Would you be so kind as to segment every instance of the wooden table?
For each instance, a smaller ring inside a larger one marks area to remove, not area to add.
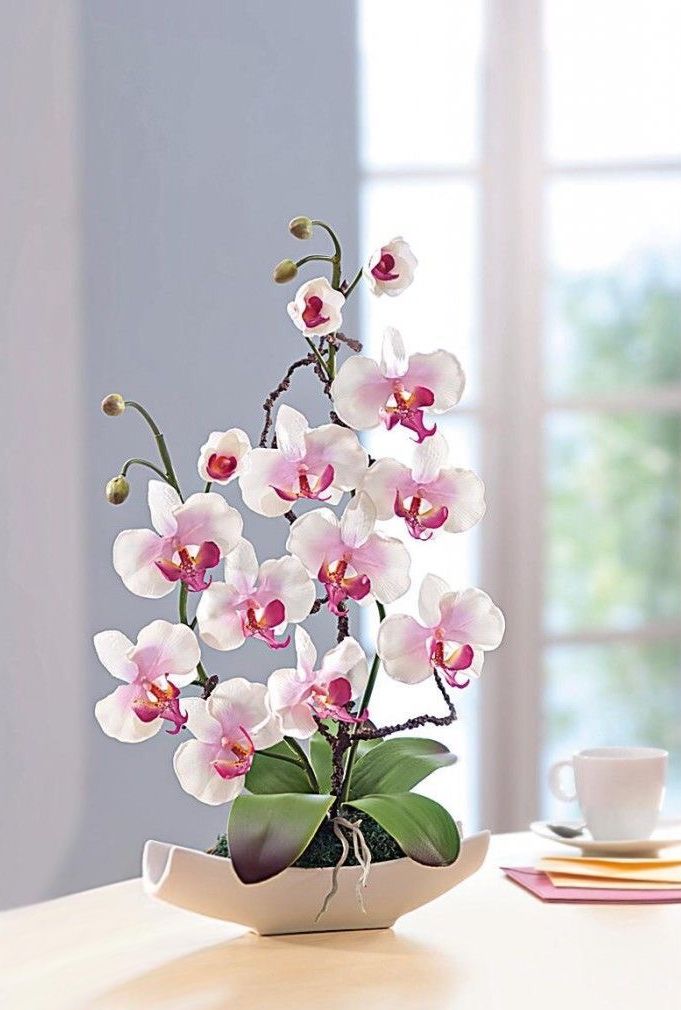
[[[5,1010],[304,1010],[510,1010],[540,1007],[544,1010],[671,1010],[681,1006],[681,905],[651,906],[545,905],[502,876],[499,864],[527,865],[553,848],[528,834],[496,836],[484,869],[451,893],[400,920],[393,930],[260,938],[237,927],[163,905],[145,896],[137,879],[0,915],[0,1006]]]

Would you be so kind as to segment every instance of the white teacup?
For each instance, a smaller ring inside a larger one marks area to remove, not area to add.
[[[604,747],[581,750],[570,759],[554,763],[549,772],[549,785],[552,793],[559,799],[570,803],[577,798],[585,822],[594,839],[612,841],[648,839],[656,828],[664,796],[668,754],[665,750],[645,747]],[[564,789],[561,779],[563,768],[571,768],[574,774],[575,791],[572,795]]]

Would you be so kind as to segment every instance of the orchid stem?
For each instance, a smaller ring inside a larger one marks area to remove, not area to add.
[[[207,482],[204,489],[204,493],[209,493],[211,490],[212,486],[212,482],[210,481],[208,482]]]
[[[152,470],[165,481],[168,482],[166,474],[159,468],[152,463],[146,460],[137,458],[132,458],[125,461],[120,471],[120,476],[126,476],[129,468],[133,465],[137,465],[144,466]]]
[[[352,769],[360,739],[355,735],[349,750],[339,800],[339,807],[347,802],[349,792]],[[380,665],[380,657],[376,651],[372,664],[366,686],[362,696],[358,711],[360,716],[367,708],[373,692]],[[384,606],[378,601],[376,601],[379,619],[382,623],[386,615]]]
[[[166,470],[165,477],[166,481],[173,486],[182,500],[182,495],[169,452],[163,434],[158,427],[156,423],[149,413],[142,405],[135,401],[130,400],[126,400],[125,405],[138,411],[146,421],[154,436],[161,459]]]
[[[187,608],[187,597],[188,593],[186,584],[183,581],[180,586],[178,604],[179,615],[181,623],[193,629],[196,623],[196,618],[190,623],[188,619]],[[209,680],[202,663],[200,662],[196,666],[197,673],[197,677],[193,683],[203,687]]]
[[[293,738],[287,736],[283,738],[287,744],[298,756],[301,764],[305,771],[314,792],[319,792],[320,787],[316,775],[307,755],[301,745]]]
[[[331,378],[328,370],[327,363],[310,337],[305,337],[305,339],[315,356],[318,363],[328,378]]]
[[[183,581],[180,585],[178,603],[179,615],[181,623],[189,626],[187,611],[187,598],[188,592],[186,584]]]
[[[332,263],[332,277],[331,284],[334,289],[340,290],[341,278],[341,271],[342,249],[338,237],[332,228],[326,223],[320,220],[313,220],[312,224],[321,228],[327,232],[331,239],[334,247],[334,255],[329,259]]]
[[[361,279],[364,270],[360,267],[350,285],[346,288],[345,295],[346,300],[348,299]]]
[[[336,352],[337,348],[335,344],[329,341],[329,345],[326,371],[330,380],[334,380],[336,373]]]
[[[310,262],[317,261],[321,261],[334,263],[336,259],[332,256],[310,254],[296,261],[296,266],[300,267]]]

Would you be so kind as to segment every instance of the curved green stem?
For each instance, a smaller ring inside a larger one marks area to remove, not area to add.
[[[334,379],[336,375],[336,358],[337,346],[329,340],[327,363],[327,373],[330,380]]]
[[[347,288],[345,292],[345,296],[346,300],[348,299],[361,279],[363,272],[363,268],[359,268],[354,278],[350,284]]]
[[[187,611],[187,601],[188,591],[185,583],[181,582],[179,591],[178,604],[179,615],[181,623],[189,626]]]
[[[340,796],[340,805],[347,802],[349,791],[352,769],[360,740],[355,736],[349,749]],[[380,658],[377,652],[374,657],[365,689],[360,702],[359,709],[360,714],[366,710],[372,695],[380,666]],[[380,622],[384,620],[386,615],[384,606],[378,601],[376,602]]]
[[[178,605],[179,615],[181,623],[189,627],[193,630],[196,624],[196,617],[189,623],[187,611],[187,600],[188,592],[186,584],[183,581],[180,586],[178,601]],[[197,678],[192,683],[203,687],[209,680],[202,663],[200,662],[196,666],[197,674]]]
[[[334,247],[334,254],[331,259],[332,265],[332,277],[331,284],[336,290],[340,290],[342,263],[342,249],[338,238],[335,232],[327,223],[320,220],[313,220],[312,224],[321,228],[327,232],[331,239]]]
[[[162,470],[147,460],[136,458],[132,458],[125,461],[120,471],[120,476],[126,476],[130,466],[135,465],[144,466],[152,470],[165,481],[167,482],[167,476]]]
[[[319,784],[316,775],[307,755],[301,745],[293,738],[286,736],[284,739],[288,746],[298,755],[300,762],[306,773],[314,792],[319,792]]]
[[[163,434],[150,414],[142,405],[135,401],[130,400],[126,400],[125,405],[138,411],[145,420],[153,433],[161,459],[166,470],[165,477],[168,483],[175,488],[182,501],[183,499],[179,484],[175,473],[170,455]]]
[[[314,343],[311,338],[306,336],[305,339],[315,356],[319,365],[328,378],[330,378],[327,367],[327,363]]]
[[[296,266],[300,267],[310,262],[317,261],[321,261],[333,263],[335,260],[333,256],[310,254],[296,261]]]

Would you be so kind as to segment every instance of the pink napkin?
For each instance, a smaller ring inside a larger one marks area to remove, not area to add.
[[[652,890],[630,890],[599,888],[555,887],[545,873],[531,868],[518,867],[514,868],[501,867],[504,873],[512,880],[542,900],[550,902],[603,904],[604,903],[648,904],[667,903],[681,903],[681,890],[660,889]]]

